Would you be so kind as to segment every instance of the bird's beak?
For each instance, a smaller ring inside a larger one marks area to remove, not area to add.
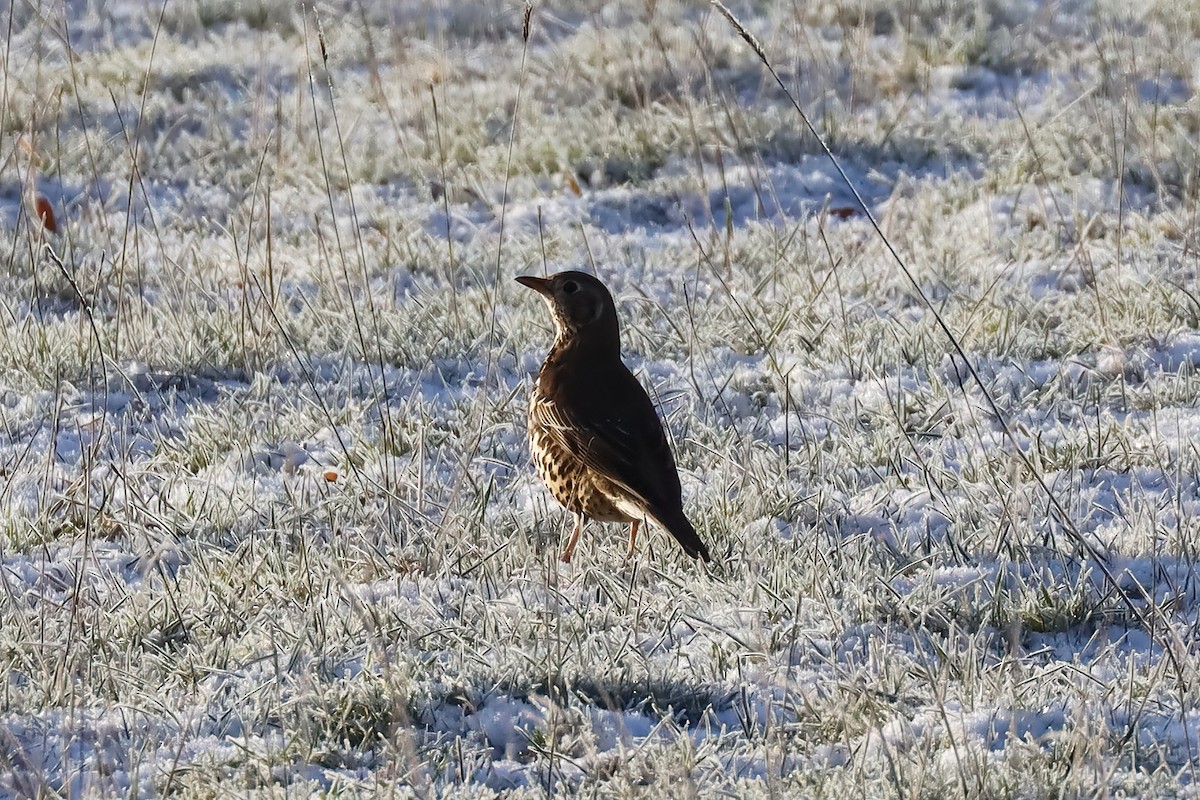
[[[551,295],[550,282],[548,279],[531,276],[517,276],[516,281],[527,287],[533,289],[544,296],[548,297]]]

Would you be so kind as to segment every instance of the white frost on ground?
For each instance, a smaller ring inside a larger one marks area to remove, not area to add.
[[[1136,21],[1088,4],[996,3],[919,4],[903,17],[879,2],[744,13],[928,299],[960,340],[974,374],[885,250],[845,183],[753,55],[719,15],[670,3],[537,10],[527,53],[511,7],[369,3],[302,11],[287,4],[113,3],[9,10],[0,130],[0,223],[9,233],[0,296],[0,645],[0,796],[532,794],[955,795],[1193,794],[1200,747],[1197,664],[1200,316],[1194,281],[1198,17],[1189,4],[1160,2]],[[542,305],[513,284],[513,275],[594,265],[618,299],[627,362],[659,402],[678,456],[687,507],[720,563],[704,572],[656,532],[623,564],[623,532],[593,524],[572,567],[555,560],[567,523],[531,474],[521,413],[551,330]],[[63,226],[54,236],[29,223],[32,195],[44,196]]]

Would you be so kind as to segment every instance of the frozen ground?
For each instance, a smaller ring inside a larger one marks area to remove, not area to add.
[[[306,11],[284,0],[13,1],[3,11],[0,187],[0,796],[472,796],[573,790],[590,796],[1025,797],[1195,795],[1200,746],[1200,450],[1200,286],[1197,275],[1200,7],[1183,0],[1128,4],[1103,0],[870,0],[733,6],[823,134],[920,285],[913,289],[754,54],[713,9],[679,2],[537,6],[527,46],[515,3],[328,2]],[[551,334],[545,308],[512,276],[579,266],[596,270],[618,297],[627,360],[661,404],[683,474],[687,511],[722,562],[707,574],[656,531],[626,566],[620,529],[593,524],[569,570],[555,560],[567,521],[534,478],[524,440],[523,400]],[[944,318],[981,378],[976,383],[921,296]],[[39,196],[58,220],[53,234],[29,216]]]

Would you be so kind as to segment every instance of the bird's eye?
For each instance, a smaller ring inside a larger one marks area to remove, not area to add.
[[[578,283],[572,280],[569,280],[563,284],[563,291],[569,294],[572,294],[578,291],[579,287]]]

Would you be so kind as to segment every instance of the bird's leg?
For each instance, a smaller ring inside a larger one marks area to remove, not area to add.
[[[571,536],[561,558],[563,563],[570,563],[575,548],[581,535],[584,524],[584,515],[577,512],[575,525]]]
[[[626,556],[626,561],[630,560],[634,555],[638,530],[642,520],[633,520],[631,525],[628,550]]]

